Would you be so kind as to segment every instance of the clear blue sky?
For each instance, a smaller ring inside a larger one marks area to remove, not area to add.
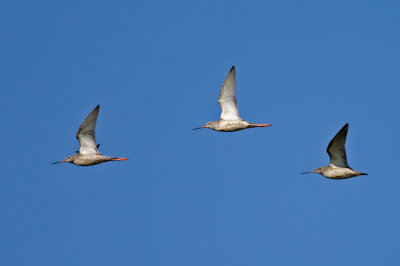
[[[3,0],[0,5],[0,86],[1,92],[0,265],[22,265],[140,265],[202,266],[263,265],[400,265],[400,177],[397,168],[399,164],[400,5],[398,1],[45,1],[19,1]],[[220,113],[217,98],[221,84],[232,65],[236,66],[238,99],[241,117],[255,123],[271,123],[273,127],[252,129],[231,133],[190,129],[219,118]],[[49,165],[74,153],[78,148],[75,134],[81,122],[97,104],[101,105],[97,128],[97,138],[102,153],[109,156],[129,157],[129,161],[107,163],[91,167],[78,167],[71,164]],[[298,174],[329,163],[325,150],[331,138],[348,121],[349,127],[347,146],[349,165],[370,175],[340,181],[330,180],[318,175]]]

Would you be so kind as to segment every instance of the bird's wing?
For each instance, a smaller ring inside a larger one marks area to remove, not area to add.
[[[77,133],[76,136],[80,144],[80,148],[79,153],[84,155],[93,154],[98,154],[98,152],[95,137],[95,130],[99,109],[99,105],[97,105],[86,118],[82,123],[79,128]]]
[[[220,93],[218,98],[218,102],[222,110],[221,115],[221,119],[228,120],[235,120],[240,119],[239,114],[236,95],[236,90],[235,69],[234,65],[229,72],[220,90]]]
[[[346,155],[345,145],[348,129],[348,123],[346,123],[343,127],[335,136],[330,142],[327,148],[327,153],[329,154],[330,158],[330,164],[332,164],[338,167],[350,168],[348,165]]]

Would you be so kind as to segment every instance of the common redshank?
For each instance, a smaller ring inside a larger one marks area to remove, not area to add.
[[[98,150],[99,145],[96,145],[95,134],[95,129],[100,105],[97,105],[86,118],[82,123],[79,128],[76,137],[80,144],[80,150],[74,155],[69,156],[63,160],[53,163],[53,164],[65,162],[73,163],[73,164],[81,166],[90,166],[109,161],[116,161],[129,160],[126,158],[117,158],[113,157],[105,156],[99,153]]]
[[[328,178],[335,179],[344,179],[348,178],[368,174],[354,170],[350,168],[347,162],[346,152],[345,148],[345,144],[348,130],[348,122],[343,127],[335,136],[330,142],[327,148],[327,152],[330,158],[330,162],[329,166],[325,167],[320,167],[312,171],[302,173],[304,174],[309,173],[317,173],[322,175]]]
[[[248,122],[239,117],[238,107],[236,93],[235,66],[232,66],[220,90],[220,93],[218,98],[218,102],[222,110],[220,118],[218,121],[212,121],[207,123],[202,127],[194,128],[193,130],[199,129],[206,128],[212,129],[218,131],[223,131],[227,132],[236,131],[249,128],[257,127],[261,127],[272,126],[269,124],[256,124]]]

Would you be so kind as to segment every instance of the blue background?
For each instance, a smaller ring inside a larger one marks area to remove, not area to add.
[[[400,265],[400,232],[399,125],[400,2],[396,1],[67,1],[19,1],[3,0],[0,4],[0,86],[1,92],[0,265],[7,265],[364,265]],[[271,123],[272,127],[252,129],[229,133],[190,129],[219,118],[220,113],[217,98],[221,84],[232,65],[236,65],[238,99],[241,118],[254,123]],[[129,161],[107,163],[91,167],[78,167],[71,164],[49,165],[72,154],[79,148],[75,134],[81,122],[97,104],[101,105],[97,128],[97,140],[104,155],[128,157]],[[347,142],[347,153],[350,166],[370,175],[339,181],[331,180],[315,174],[303,175],[298,173],[329,164],[325,150],[330,140],[347,121],[350,125]]]

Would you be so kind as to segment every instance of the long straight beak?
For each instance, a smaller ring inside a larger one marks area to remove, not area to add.
[[[196,130],[205,128],[205,126],[201,127],[194,128],[191,130]]]
[[[66,161],[64,160],[60,161],[58,161],[50,164],[56,164],[61,163]]]
[[[315,173],[315,170],[311,171],[303,172],[300,174],[304,174]]]

